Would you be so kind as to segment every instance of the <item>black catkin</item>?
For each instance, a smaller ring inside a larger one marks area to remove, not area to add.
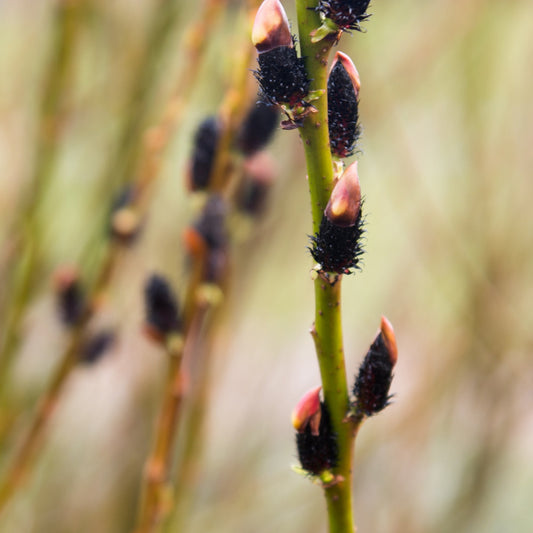
[[[379,412],[385,408],[389,403],[390,398],[389,391],[393,376],[392,372],[394,364],[386,344],[384,341],[382,333],[379,333],[369,349],[362,363],[353,388],[353,393],[356,399],[356,408],[368,417]]]
[[[217,284],[222,281],[226,273],[228,260],[227,251],[228,236],[226,226],[227,207],[224,201],[221,197],[213,195],[206,204],[200,217],[194,225],[195,229],[201,236],[205,242],[207,247],[207,254],[205,260],[203,278],[204,281]]]
[[[261,95],[265,102],[275,105],[286,104],[293,106],[302,103],[309,90],[310,80],[307,75],[303,59],[298,57],[295,48],[291,46],[280,46],[268,51],[260,53],[258,57],[259,70],[254,73],[260,85]]]
[[[257,152],[267,145],[272,137],[277,127],[279,119],[279,112],[277,108],[262,102],[258,102],[248,113],[243,122],[238,136],[237,145],[240,151],[246,156],[250,156]]]
[[[205,190],[209,185],[221,132],[220,123],[216,117],[207,117],[199,126],[195,133],[189,183],[191,191]]]
[[[361,246],[362,236],[364,232],[362,215],[360,209],[356,222],[353,226],[343,227],[334,224],[324,215],[322,219],[318,233],[311,237],[312,246],[310,250],[312,256],[320,265],[321,272],[333,272],[339,274],[350,274],[353,269],[359,268],[360,258],[364,251]]]
[[[334,65],[328,80],[327,88],[328,102],[328,119],[331,153],[342,158],[347,157],[353,154],[354,148],[360,134],[360,128],[358,124],[358,99],[351,79],[348,73],[340,61]]]
[[[62,321],[66,326],[74,326],[80,322],[86,309],[85,295],[80,283],[78,280],[73,280],[71,283],[67,284],[58,291],[57,298],[58,299],[57,304],[59,314]]]
[[[209,199],[204,208],[201,215],[194,225],[195,228],[205,241],[209,249],[219,249],[225,247],[227,243],[228,237],[226,229],[226,222],[227,208],[223,199],[219,196],[213,194]]]
[[[325,470],[333,468],[337,465],[338,459],[338,451],[336,435],[333,431],[328,410],[325,403],[321,402],[321,416],[318,435],[312,435],[311,428],[309,424],[302,433],[296,433],[298,455],[302,468],[315,475],[319,474]]]
[[[264,211],[267,201],[268,193],[270,188],[270,184],[256,180],[247,180],[242,186],[237,199],[237,205],[241,210],[251,216],[255,216],[259,215]]]
[[[80,362],[87,365],[92,365],[99,361],[111,347],[115,341],[115,333],[112,331],[102,331],[89,338],[84,344],[80,353]]]
[[[371,0],[320,0],[317,9],[323,15],[337,24],[341,30],[354,30],[361,31],[360,23],[370,17],[366,12]]]
[[[146,322],[158,332],[164,335],[181,330],[181,322],[179,318],[178,304],[176,297],[166,279],[159,275],[153,274],[146,283],[144,292],[145,298],[145,302]]]

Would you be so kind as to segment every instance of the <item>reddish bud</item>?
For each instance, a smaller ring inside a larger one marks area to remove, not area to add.
[[[339,61],[351,80],[356,97],[358,97],[360,90],[360,79],[359,74],[354,64],[349,56],[343,52],[337,51],[334,58],[330,71],[330,75]]]
[[[322,387],[319,386],[307,392],[300,400],[293,411],[291,418],[293,426],[299,433],[303,433],[308,425],[311,430],[311,434],[315,436],[318,435],[321,415],[320,398],[320,391]]]
[[[390,398],[389,391],[393,376],[392,372],[398,356],[396,342],[392,326],[386,318],[382,316],[380,330],[374,341],[370,347],[361,365],[353,388],[353,392],[356,399],[355,404],[357,411],[367,416],[371,416],[383,410],[389,403]]]
[[[335,186],[325,210],[325,214],[329,221],[338,226],[343,227],[350,227],[355,225],[360,214],[361,202],[361,192],[357,169],[357,162],[353,162],[345,171]]]
[[[385,316],[381,316],[381,322],[380,331],[384,342],[387,348],[392,365],[393,366],[396,364],[398,356],[397,344],[392,324],[390,322]]]
[[[288,19],[284,9],[279,0],[265,0],[260,6],[256,15],[252,31],[252,41],[254,45],[259,53],[266,52],[280,46],[293,46]]]

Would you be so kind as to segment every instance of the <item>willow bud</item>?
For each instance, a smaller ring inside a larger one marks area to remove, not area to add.
[[[252,30],[252,42],[260,54],[266,52],[280,46],[287,46],[292,47],[293,43],[288,20],[285,10],[279,0],[264,0],[259,8],[255,18]]]

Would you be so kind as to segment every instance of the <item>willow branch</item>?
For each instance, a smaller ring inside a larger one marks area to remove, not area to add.
[[[341,278],[333,285],[318,276],[315,281],[315,320],[312,332],[315,343],[325,401],[328,407],[334,432],[337,436],[338,454],[338,463],[333,472],[337,482],[324,488],[328,511],[329,533],[354,533],[354,523],[352,507],[352,468],[355,431],[353,425],[345,420],[349,404],[342,335],[341,306]],[[320,91],[320,97],[312,103],[317,112],[308,114],[300,131],[305,151],[313,221],[313,232],[317,232],[333,187],[333,165],[330,148],[327,115],[327,68],[328,58],[335,36],[328,37],[316,43],[311,42],[310,33],[320,26],[320,18],[316,10],[317,0],[296,0],[301,54],[305,59],[308,76],[312,80],[310,91]]]

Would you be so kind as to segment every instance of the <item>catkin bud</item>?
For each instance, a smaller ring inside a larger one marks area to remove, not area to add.
[[[355,409],[367,416],[372,416],[385,408],[389,403],[390,398],[389,391],[393,376],[392,371],[398,357],[395,335],[391,324],[386,318],[382,316],[380,331],[371,346],[362,363],[353,388],[353,393],[355,397]]]
[[[329,75],[327,87],[328,103],[328,121],[331,151],[335,155],[342,158],[352,155],[355,145],[360,134],[360,128],[358,124],[358,96],[360,88],[360,82],[358,73],[353,63],[349,57],[341,52],[337,52]]]
[[[112,204],[109,222],[109,230],[112,237],[124,245],[128,245],[133,243],[139,235],[141,227],[141,220],[138,213],[132,205],[135,195],[135,190],[131,187],[126,187],[119,192]]]
[[[218,284],[224,279],[227,272],[228,261],[227,246],[228,238],[226,228],[226,206],[224,201],[221,197],[213,195],[208,200],[198,220],[184,232],[184,242],[190,257],[202,271],[202,281],[211,283]]]
[[[338,181],[333,190],[325,210],[325,216],[334,224],[338,226],[345,227],[354,226],[359,217],[361,206],[361,192],[357,168],[357,162],[353,162],[346,170]]]
[[[334,188],[320,225],[318,233],[311,238],[312,246],[310,250],[312,257],[319,263],[321,272],[331,272],[339,274],[350,274],[352,270],[359,267],[360,257],[363,253],[361,242],[364,231],[361,204],[361,195],[357,171],[357,162],[349,166]]]
[[[146,283],[144,291],[145,301],[146,323],[148,327],[148,332],[154,339],[163,339],[170,333],[180,331],[182,326],[179,314],[177,299],[169,284],[165,278],[153,273]]]
[[[252,32],[252,40],[258,52],[259,70],[254,73],[259,83],[262,97],[265,101],[274,105],[286,104],[293,106],[300,104],[308,93],[310,81],[307,74],[303,60],[297,56],[285,12],[279,0],[265,0],[258,10]]]
[[[320,403],[320,409],[321,413],[319,426],[317,435],[313,434],[313,430],[310,424],[307,424],[304,430],[296,434],[296,438],[298,455],[302,468],[315,475],[319,475],[324,471],[336,467],[338,460],[338,451],[336,435],[333,431],[328,409],[325,403]]]
[[[320,397],[320,391],[322,387],[318,386],[305,394],[298,403],[293,411],[291,419],[293,426],[298,433],[303,433],[308,426],[311,428],[311,435],[318,436],[321,416]]]
[[[293,43],[288,20],[285,10],[279,0],[265,0],[260,6],[257,12],[252,29],[252,42],[259,53],[267,52],[277,47],[282,46],[292,47]]]
[[[114,344],[116,337],[114,332],[110,330],[105,330],[92,335],[83,345],[80,354],[80,362],[87,365],[92,365],[99,361],[111,347]]]
[[[220,121],[215,117],[208,117],[199,126],[195,134],[193,147],[193,151],[188,176],[188,188],[192,191],[199,191],[208,188],[216,156],[219,141],[221,133],[221,128]]]
[[[261,102],[257,102],[248,113],[243,122],[238,136],[237,145],[241,152],[248,157],[253,155],[267,145],[272,137],[277,127],[279,119],[279,111],[276,107]]]
[[[371,0],[320,0],[317,9],[323,16],[333,21],[342,30],[354,30],[361,31],[360,23],[365,20],[370,16],[366,12]]]
[[[84,292],[79,277],[79,272],[75,267],[67,266],[62,266],[54,273],[54,285],[57,301],[57,306],[60,317],[63,323],[68,326],[74,326],[80,322],[86,309],[86,301]]]
[[[243,166],[243,178],[236,199],[237,207],[244,212],[252,216],[260,216],[264,210],[274,179],[275,171],[273,162],[270,156],[265,152],[258,152],[246,160]]]

